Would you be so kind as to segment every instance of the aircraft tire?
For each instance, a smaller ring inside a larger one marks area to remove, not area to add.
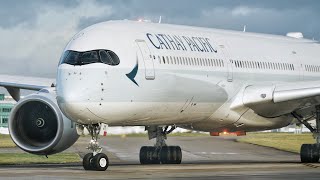
[[[141,147],[139,155],[140,163],[143,164],[159,164],[160,162],[159,153],[155,151],[157,151],[156,147],[148,146],[144,146],[142,147]],[[156,157],[155,155],[156,153]]]
[[[182,152],[180,147],[178,146],[163,146],[160,153],[160,159],[162,164],[181,164],[182,156]]]
[[[142,164],[148,164],[147,161],[148,163],[147,154],[147,146],[142,146],[140,149],[139,157],[141,165]]]
[[[93,157],[92,162],[94,170],[99,171],[104,171],[108,168],[109,164],[108,158],[107,155],[106,155],[103,153],[98,153],[97,155]]]
[[[315,163],[319,161],[319,149],[317,144],[303,144],[301,147],[300,154],[301,162],[304,163]]]
[[[178,146],[176,146],[175,149],[176,157],[175,164],[181,164],[182,158],[182,151],[180,147]]]
[[[85,155],[83,159],[83,168],[86,170],[93,170],[93,167],[91,163],[93,157],[93,153],[89,153]]]

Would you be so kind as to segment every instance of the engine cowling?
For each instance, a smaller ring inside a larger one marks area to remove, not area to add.
[[[56,95],[54,91],[49,89],[44,89],[36,93],[28,96],[27,96],[19,101],[12,109],[8,124],[10,135],[15,144],[23,150],[30,153],[40,155],[51,155],[62,151],[68,148],[76,142],[79,137],[77,133],[75,123],[65,117],[58,107],[56,99]]]

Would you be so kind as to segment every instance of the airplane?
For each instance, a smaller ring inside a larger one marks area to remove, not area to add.
[[[268,130],[284,127],[293,122],[298,122],[305,125],[312,132],[317,143],[302,145],[300,155],[302,162],[319,162],[320,143],[320,61],[320,45],[318,41],[304,39],[300,33],[290,33],[286,36],[273,35],[168,24],[160,24],[125,20],[104,22],[93,25],[77,33],[65,47],[58,66],[56,80],[50,79],[15,76],[0,76],[0,86],[5,87],[13,98],[18,101],[12,110],[9,120],[9,130],[12,139],[18,147],[27,152],[38,155],[49,155],[61,152],[73,145],[86,128],[92,138],[87,148],[92,152],[85,155],[83,159],[83,166],[85,170],[105,171],[109,165],[108,157],[103,153],[98,141],[99,132],[102,124],[110,126],[144,126],[150,139],[156,139],[155,146],[141,146],[139,157],[141,164],[180,164],[182,160],[182,151],[180,146],[170,146],[166,144],[167,135],[178,127],[193,130],[211,132],[212,135],[217,135],[221,132],[238,132],[241,136],[247,132]],[[37,92],[20,99],[20,89],[33,90]],[[310,125],[309,120],[316,119],[316,127]]]

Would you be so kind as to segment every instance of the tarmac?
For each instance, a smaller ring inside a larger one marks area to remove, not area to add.
[[[89,171],[83,170],[82,164],[42,165],[22,165],[0,166],[0,179],[102,179],[202,179],[294,179],[320,179],[320,163],[310,164],[306,164],[300,163],[299,154],[291,153],[254,145],[235,142],[236,137],[215,137],[206,136],[202,137],[168,137],[167,145],[179,145],[182,149],[183,158],[181,165],[139,165],[139,151],[141,146],[148,145],[153,145],[154,141],[150,141],[145,137],[130,137],[126,138],[116,137],[104,137],[99,140],[101,145],[109,158],[110,164],[108,170],[103,172]],[[87,138],[82,138],[67,151],[71,152],[75,152],[82,156],[88,152],[85,148],[89,139]],[[18,152],[21,150],[15,149],[0,149],[0,153],[11,152]]]

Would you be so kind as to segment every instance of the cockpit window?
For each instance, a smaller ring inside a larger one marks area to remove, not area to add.
[[[100,62],[99,59],[98,55],[96,51],[89,51],[91,52],[86,52],[81,55],[80,62],[82,65],[94,63],[98,63]]]
[[[110,56],[107,52],[108,51],[102,50],[100,50],[99,53],[101,61],[106,64],[111,65],[112,65],[112,60]]]
[[[80,53],[79,52],[71,51],[67,51],[66,53],[67,55],[63,61],[65,61],[63,62],[69,64],[73,65],[76,65],[79,57],[80,55]]]
[[[113,52],[112,51],[100,50],[99,52],[101,61],[106,64],[114,66],[118,65],[120,62],[120,61],[117,55]]]
[[[114,52],[110,51],[108,51],[108,53],[112,59],[113,63],[111,64],[114,65],[114,66],[119,64],[120,62],[119,58],[118,57]]]
[[[60,64],[80,65],[83,65],[95,63],[102,63],[107,64],[113,66],[119,65],[120,63],[120,61],[117,55],[113,52],[109,50],[95,50],[83,52],[71,51],[70,49],[68,52],[67,50],[61,58]]]

